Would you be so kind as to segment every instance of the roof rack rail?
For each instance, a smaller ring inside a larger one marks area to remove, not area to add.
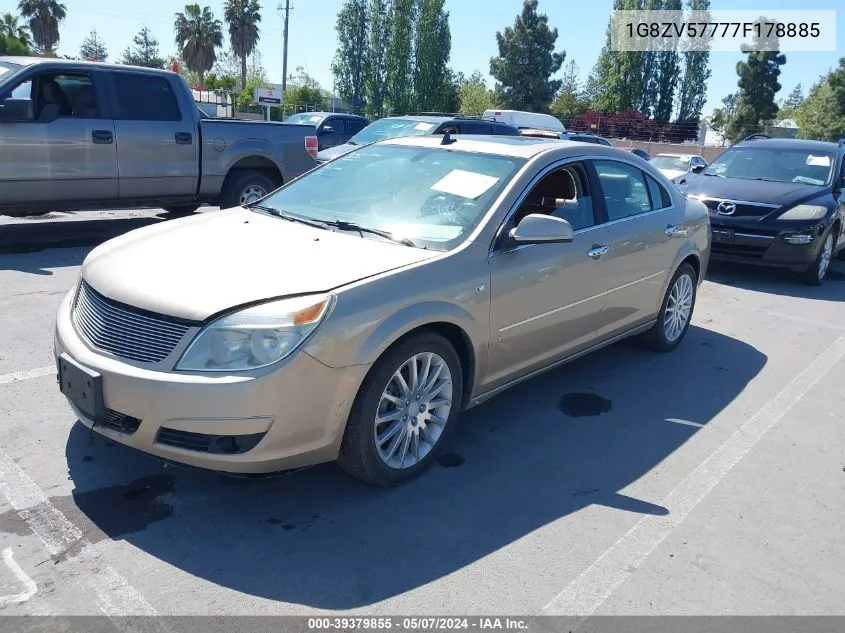
[[[762,133],[756,133],[751,135],[750,135],[741,140],[744,142],[745,141],[760,139],[763,138],[767,139],[771,139],[772,137],[770,135]]]

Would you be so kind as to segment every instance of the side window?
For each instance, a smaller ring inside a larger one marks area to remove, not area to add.
[[[668,207],[671,203],[671,199],[668,193],[656,180],[647,174],[645,174],[648,190],[650,200],[652,209],[656,210]]]
[[[459,132],[463,134],[491,134],[492,132],[490,124],[481,122],[471,121],[473,122],[464,122],[459,125]]]
[[[123,120],[162,121],[181,121],[181,115],[176,97],[169,82],[165,79],[160,77],[121,72],[117,72],[113,75],[119,111],[119,118]]]
[[[556,216],[569,221],[575,231],[596,225],[592,198],[583,164],[568,164],[547,174],[532,188],[515,213],[512,220],[512,226],[516,226],[525,216],[533,214],[544,214]]]
[[[645,174],[635,167],[620,162],[606,161],[595,161],[594,163],[601,185],[606,203],[609,222],[638,215],[652,210],[649,193],[645,180]]]
[[[52,72],[40,74],[23,82],[11,90],[12,98],[33,99],[36,119],[41,122],[48,122],[60,118],[74,117],[85,118],[98,118],[100,113],[91,76],[86,73],[75,73]]]
[[[331,127],[334,135],[344,135],[346,132],[345,121],[341,118],[335,117],[327,120],[325,125]]]

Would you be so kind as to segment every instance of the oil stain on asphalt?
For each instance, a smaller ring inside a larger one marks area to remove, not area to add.
[[[54,505],[66,515],[77,516],[81,513],[90,521],[90,525],[81,526],[89,541],[93,543],[106,538],[116,538],[129,534],[142,531],[151,524],[170,517],[173,513],[173,507],[160,497],[175,492],[174,477],[170,475],[157,474],[135,480],[127,484],[114,486],[81,492],[74,491],[71,496],[51,498]]]
[[[571,417],[580,417],[597,416],[612,410],[612,402],[596,394],[590,393],[570,393],[565,395],[560,399],[559,406],[560,410],[565,414]]]

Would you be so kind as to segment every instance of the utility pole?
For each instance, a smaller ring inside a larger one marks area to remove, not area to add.
[[[282,86],[283,96],[286,92],[287,72],[288,33],[289,13],[292,8],[290,5],[290,0],[285,0],[284,8],[281,3],[278,6],[278,10],[282,15],[284,23],[283,32],[283,71]]]

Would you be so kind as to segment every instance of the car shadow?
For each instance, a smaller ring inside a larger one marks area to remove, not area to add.
[[[594,504],[637,514],[668,514],[656,499],[636,499],[621,492],[672,454],[731,403],[768,362],[765,355],[745,343],[700,327],[691,327],[682,346],[671,354],[656,354],[629,343],[620,343],[514,387],[487,403],[467,412],[444,455],[421,478],[393,490],[376,489],[356,482],[331,463],[270,479],[243,479],[168,466],[138,452],[110,442],[76,423],[66,443],[67,466],[75,488],[72,495],[51,500],[83,530],[89,540],[122,539],[144,552],[197,577],[246,594],[325,609],[349,609],[369,605],[440,579],[562,518]]]
[[[828,279],[820,286],[812,286],[803,283],[798,274],[790,271],[717,261],[710,261],[706,278],[710,282],[769,294],[809,299],[841,301],[845,298],[845,286],[841,282],[845,281],[845,261],[834,259],[831,263]]]
[[[80,266],[92,248],[64,248],[50,249],[37,252],[22,254],[0,254],[0,271],[14,270],[35,275],[46,276],[53,276],[53,269]]]

